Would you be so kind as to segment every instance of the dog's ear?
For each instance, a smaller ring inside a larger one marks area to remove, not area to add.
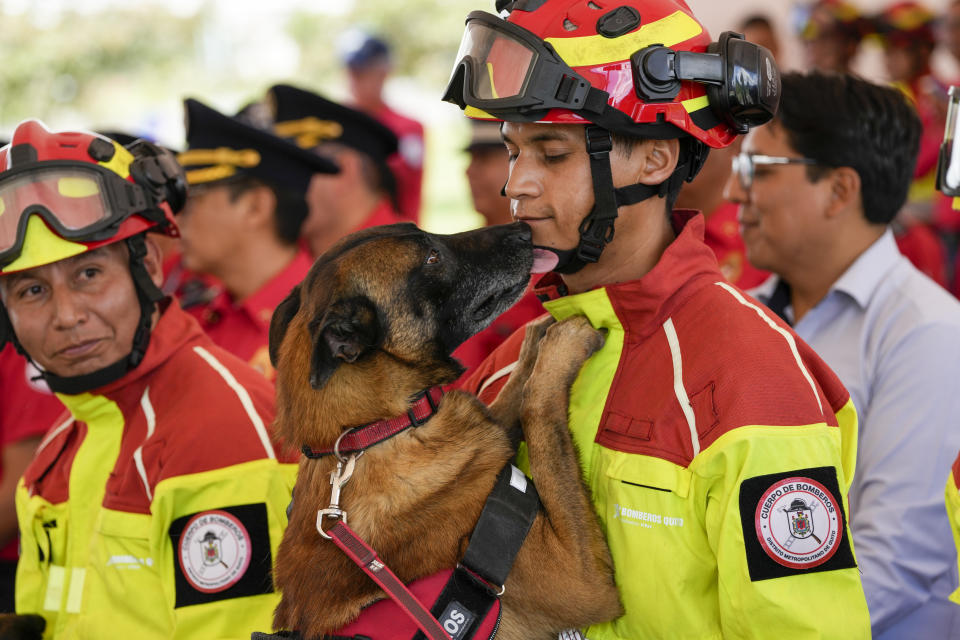
[[[300,285],[296,285],[290,293],[276,308],[272,316],[269,331],[269,355],[272,366],[276,367],[279,349],[287,330],[288,326],[300,307]]]
[[[313,332],[313,351],[310,380],[311,385],[315,390],[323,387],[340,364],[354,362],[378,345],[383,337],[376,307],[367,297],[354,297],[334,302],[319,321],[310,324],[318,328]]]

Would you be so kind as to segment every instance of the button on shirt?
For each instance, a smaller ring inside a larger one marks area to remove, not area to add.
[[[889,229],[845,271],[824,298],[799,321],[794,324],[788,285],[774,276],[750,292],[793,325],[796,332],[830,365],[848,389],[860,417],[856,471],[849,496],[852,534],[870,612],[874,639],[960,638],[960,608],[946,600],[957,585],[956,554],[944,505],[943,481],[960,446],[960,303],[909,263],[899,252]]]

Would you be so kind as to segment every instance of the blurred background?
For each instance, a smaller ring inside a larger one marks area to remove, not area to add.
[[[344,35],[357,27],[385,38],[393,48],[394,69],[386,87],[386,99],[393,108],[424,123],[427,139],[422,225],[429,230],[446,233],[479,226],[483,221],[472,209],[464,175],[469,127],[458,108],[440,101],[462,33],[464,17],[473,9],[493,10],[493,0],[275,0],[264,2],[231,0],[0,0],[0,139],[7,139],[17,122],[29,117],[39,118],[53,129],[80,128],[125,132],[150,138],[178,150],[183,144],[182,98],[195,97],[226,113],[233,113],[277,82],[290,82],[341,100],[347,97],[346,78],[336,50]],[[797,34],[794,2],[787,0],[689,0],[689,5],[715,38],[722,30],[735,29],[747,15],[762,13],[771,18],[780,41],[779,62],[784,69],[804,69],[803,55]],[[866,42],[854,64],[855,70],[871,79],[884,80],[879,46]],[[960,78],[954,59],[938,50],[933,65],[942,78]],[[865,12],[881,10],[889,1],[860,0],[855,3]],[[941,14],[950,0],[927,0],[926,6]]]

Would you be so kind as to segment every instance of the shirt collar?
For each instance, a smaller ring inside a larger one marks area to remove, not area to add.
[[[614,303],[621,321],[639,335],[651,323],[658,325],[678,306],[686,299],[686,295],[676,295],[694,279],[707,278],[710,282],[723,281],[713,251],[703,243],[705,219],[696,210],[675,210],[672,215],[672,223],[677,237],[666,249],[653,269],[639,279],[602,287]],[[568,297],[562,280],[557,273],[549,273],[538,281],[536,293],[551,313],[563,317],[572,313],[588,311],[596,290]]]
[[[228,291],[222,289],[206,307],[204,312],[208,322],[215,322],[211,318],[222,318],[227,315],[239,311],[245,314],[255,324],[263,328],[269,328],[273,311],[295,286],[303,280],[312,265],[312,258],[304,248],[298,246],[298,251],[293,260],[280,272],[257,291],[238,305]]]
[[[876,290],[901,256],[895,242],[892,230],[888,228],[871,246],[867,248],[837,280],[830,289],[844,292],[854,299],[861,308],[865,308]]]
[[[308,253],[299,249],[293,260],[280,272],[257,291],[245,300],[240,305],[252,320],[262,327],[268,328],[275,308],[282,302],[295,286],[303,280],[312,265],[312,260]]]
[[[864,251],[832,285],[827,295],[834,291],[840,291],[847,295],[861,307],[865,308],[880,284],[901,257],[894,238],[892,230],[888,228],[873,244]],[[793,315],[790,303],[790,285],[775,274],[764,282],[748,292],[769,307],[788,323],[793,325]]]

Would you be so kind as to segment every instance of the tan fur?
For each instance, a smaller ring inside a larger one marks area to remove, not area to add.
[[[611,619],[621,613],[608,550],[582,480],[566,421],[568,391],[582,363],[602,344],[602,337],[581,317],[548,327],[545,321],[528,328],[518,369],[490,409],[469,394],[453,390],[444,397],[437,414],[425,424],[369,448],[356,462],[354,475],[343,489],[340,506],[348,513],[348,523],[405,583],[456,566],[497,475],[514,453],[507,430],[519,421],[530,450],[531,470],[543,505],[507,581],[499,639],[555,638],[557,631]],[[278,352],[277,430],[288,442],[328,448],[345,428],[404,413],[412,392],[449,380],[433,380],[444,367],[418,358],[429,339],[430,318],[404,312],[405,301],[397,299],[397,280],[410,265],[403,261],[400,242],[373,243],[374,254],[392,259],[371,260],[369,244],[304,284],[298,313],[290,320]],[[329,477],[337,462],[329,457],[301,461],[289,525],[277,554],[274,580],[283,597],[275,613],[275,629],[299,629],[307,639],[318,638],[355,620],[363,606],[385,594],[330,541],[320,537],[315,527],[317,511],[329,505]],[[313,389],[309,382],[312,310],[329,303],[343,287],[360,288],[390,319],[383,352],[338,368],[323,388]]]

